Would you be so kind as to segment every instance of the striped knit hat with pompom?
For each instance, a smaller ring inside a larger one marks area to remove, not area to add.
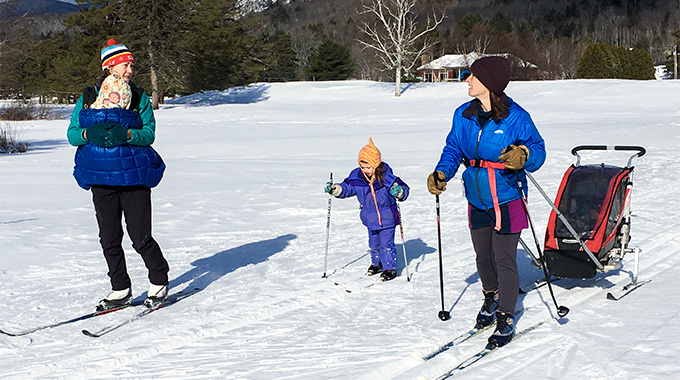
[[[109,39],[107,43],[101,50],[101,55],[102,69],[114,66],[124,62],[134,62],[134,59],[129,49],[125,45],[117,43],[114,39]]]

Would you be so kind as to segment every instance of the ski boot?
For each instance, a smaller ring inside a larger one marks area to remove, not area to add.
[[[96,311],[99,312],[125,307],[130,305],[132,297],[131,288],[120,290],[114,290],[97,304]]]
[[[396,270],[384,270],[381,275],[380,280],[384,282],[387,281],[389,281],[395,278],[396,278],[397,275]]]
[[[491,336],[488,339],[487,349],[491,349],[504,346],[511,341],[515,333],[515,325],[514,316],[508,313],[497,311],[496,314],[497,325],[495,330]]]
[[[477,315],[475,329],[482,329],[493,324],[496,318],[496,312],[498,308],[498,295],[496,291],[489,292],[483,291],[484,297],[485,297],[483,305]]]
[[[379,261],[378,265],[370,265],[368,269],[366,275],[371,276],[372,276],[381,272],[382,272],[382,263],[380,262]]]
[[[147,294],[147,297],[144,302],[144,306],[148,308],[156,308],[160,306],[164,302],[167,297],[168,291],[168,285],[158,285],[150,284],[149,290]]]

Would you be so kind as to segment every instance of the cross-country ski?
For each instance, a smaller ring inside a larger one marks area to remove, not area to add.
[[[90,337],[97,338],[116,330],[130,323],[134,322],[155,311],[176,303],[200,291],[201,290],[196,288],[191,290],[178,292],[170,295],[158,305],[153,307],[149,307],[143,306],[143,309],[131,317],[120,322],[114,323],[93,332],[86,329],[81,330],[83,334]]]
[[[452,377],[457,373],[467,368],[480,361],[485,357],[495,351],[502,348],[492,344],[487,344],[486,347],[463,360],[457,365],[453,367],[444,374],[436,378],[436,380],[444,380]],[[504,347],[531,331],[539,327],[547,321],[543,320],[519,331],[510,342],[501,347]],[[428,380],[428,379],[420,375],[419,380]]]
[[[426,354],[422,355],[415,351],[412,355],[415,359],[423,361],[427,361],[459,344],[464,342],[495,326],[494,324],[479,328],[475,327],[465,332],[446,343]]]
[[[48,329],[85,320],[115,312],[126,308],[135,305],[130,304],[102,311],[97,311],[89,313],[83,314],[83,315],[66,320],[47,324],[34,327],[14,332],[4,330],[0,329],[0,333],[9,336],[21,336],[30,334],[41,330]]]

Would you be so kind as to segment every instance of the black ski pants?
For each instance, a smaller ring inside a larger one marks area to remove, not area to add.
[[[151,232],[152,228],[151,189],[144,186],[123,186],[119,187],[105,186],[92,186],[92,193],[99,230],[100,243],[109,269],[108,275],[111,279],[112,290],[122,290],[131,287],[131,281],[127,271],[125,256],[122,246],[123,235],[122,218],[124,214],[128,234],[132,242],[133,247],[141,256],[148,271],[148,277],[151,283],[157,285],[163,285],[168,284],[168,275],[169,267],[158,244],[153,238]]]
[[[474,249],[476,253],[476,261],[478,273],[480,277],[484,291],[498,291],[499,301],[498,311],[514,314],[519,291],[519,277],[516,260],[517,250],[520,234],[500,234],[491,227],[484,227],[470,230]]]

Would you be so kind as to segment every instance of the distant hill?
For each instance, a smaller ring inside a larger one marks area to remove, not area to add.
[[[36,15],[68,13],[78,12],[78,6],[69,1],[49,0],[0,0],[0,18],[11,18],[25,14]],[[259,12],[267,9],[270,5],[275,3],[282,4],[288,4],[292,0],[239,0],[238,3],[244,13]]]
[[[78,11],[79,7],[76,5],[56,0],[8,0],[0,3],[0,18],[11,18],[25,14],[36,15],[38,16],[48,14],[73,13]]]

